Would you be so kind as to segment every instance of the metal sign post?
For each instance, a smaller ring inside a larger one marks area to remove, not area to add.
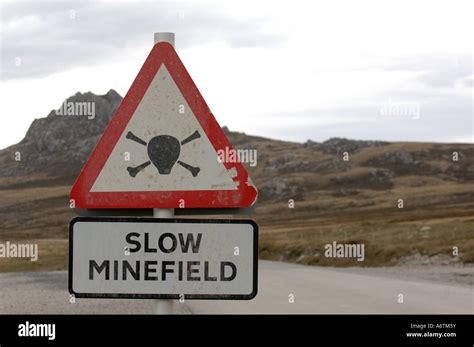
[[[234,150],[174,49],[174,33],[154,33],[154,46],[126,95],[119,106],[71,190],[70,198],[87,216],[73,219],[70,224],[69,237],[69,292],[79,298],[154,299],[156,314],[172,314],[175,310],[175,299],[206,300],[251,300],[257,295],[258,249],[258,226],[253,220],[233,219],[176,219],[175,212],[197,211],[201,215],[220,209],[231,215],[240,209],[248,209],[257,200],[257,190],[243,164],[237,160],[221,160],[218,153]],[[136,218],[130,217],[142,215],[145,210],[152,218]],[[124,152],[129,159],[124,160]]]
[[[168,299],[168,300],[163,299],[161,300],[159,299],[155,301],[155,314],[174,314],[174,304],[173,300]],[[154,43],[162,42],[166,42],[170,43],[175,48],[175,34],[170,32],[159,32],[154,34]],[[174,209],[159,209],[155,208],[153,211],[153,217],[158,218],[174,218],[175,214],[174,213]]]

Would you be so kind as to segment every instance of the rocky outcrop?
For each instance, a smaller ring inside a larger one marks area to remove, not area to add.
[[[428,151],[418,151],[396,150],[387,151],[375,156],[363,163],[363,165],[374,167],[382,167],[387,168],[394,172],[397,175],[404,175],[421,174],[419,173],[435,175],[441,171],[427,163],[430,159],[437,159],[430,156]]]
[[[319,143],[309,140],[303,145],[306,147],[315,149],[327,154],[341,154],[345,152],[352,154],[366,148],[371,148],[383,146],[388,144],[387,142],[379,141],[371,141],[353,140],[342,138],[335,137],[326,141]]]
[[[1,151],[0,156],[0,177],[19,176],[36,174],[50,176],[76,175],[79,171],[107,126],[115,110],[123,99],[116,91],[110,90],[106,95],[96,95],[90,92],[84,93],[77,93],[66,100],[66,102],[77,104],[86,102],[94,105],[94,115],[80,114],[57,114],[56,110],[52,110],[47,117],[34,120],[22,141]],[[21,160],[15,160],[19,153]]]
[[[303,187],[297,182],[288,178],[278,176],[272,178],[260,186],[259,187],[259,196],[262,200],[277,199],[294,199],[299,197],[301,193]]]

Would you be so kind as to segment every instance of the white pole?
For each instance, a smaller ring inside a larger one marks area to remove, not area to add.
[[[175,46],[175,33],[169,32],[156,32],[158,33],[154,33],[154,42],[155,44],[159,42],[166,42],[170,43],[174,48]]]
[[[159,300],[155,300],[155,314],[174,314],[174,301],[170,299],[165,299],[161,300],[157,299]],[[174,48],[175,44],[175,34],[168,32],[159,32],[154,34],[154,43],[162,42],[166,42],[170,43]],[[153,218],[174,218],[175,215],[173,207],[168,209],[153,209]]]

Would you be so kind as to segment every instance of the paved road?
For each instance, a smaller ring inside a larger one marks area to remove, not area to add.
[[[249,301],[188,301],[184,304],[174,303],[177,313],[470,313],[474,313],[474,292],[472,286],[435,283],[423,280],[392,278],[371,269],[333,269],[275,262],[261,261],[259,265],[259,293],[256,299]],[[76,299],[76,303],[71,303],[67,287],[67,272],[44,272],[42,273],[0,273],[0,313],[139,313],[154,313],[154,300]],[[399,293],[404,295],[404,303],[397,303]]]
[[[191,312],[208,313],[324,313],[409,313],[474,313],[474,292],[472,286],[450,285],[425,281],[391,278],[381,275],[374,269],[333,269],[321,267],[312,267],[293,264],[274,262],[261,262],[260,266],[259,287],[259,294],[256,299],[249,302],[226,301],[211,304],[203,301],[195,301],[187,304]],[[403,303],[397,303],[398,294],[403,294]],[[294,297],[294,302],[290,304],[289,299],[291,293]]]

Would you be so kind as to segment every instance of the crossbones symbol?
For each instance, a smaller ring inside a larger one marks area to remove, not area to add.
[[[185,139],[181,141],[170,135],[161,135],[153,137],[148,143],[137,136],[130,131],[127,133],[126,138],[147,147],[147,152],[149,160],[138,166],[134,167],[127,167],[127,170],[131,177],[136,177],[137,174],[151,164],[155,166],[160,174],[165,175],[170,174],[172,167],[177,163],[189,171],[193,177],[196,177],[200,171],[200,167],[194,167],[179,160],[181,146],[201,137],[201,136],[197,130]]]

